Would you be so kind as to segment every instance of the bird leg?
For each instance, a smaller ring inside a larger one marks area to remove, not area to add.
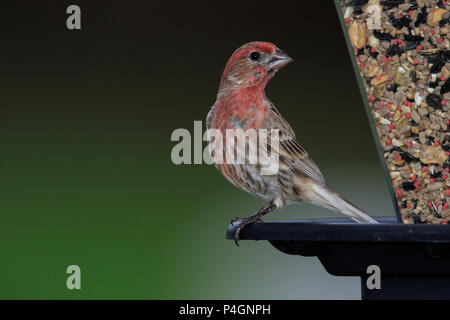
[[[274,210],[278,207],[272,202],[270,202],[263,207],[254,214],[250,216],[239,218],[241,217],[236,217],[230,221],[232,225],[235,222],[240,222],[240,223],[237,227],[234,235],[234,239],[237,246],[239,246],[239,243],[238,245],[240,231],[247,225],[254,222],[262,222],[261,217]]]

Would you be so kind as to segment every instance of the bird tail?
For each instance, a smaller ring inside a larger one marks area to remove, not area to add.
[[[322,207],[336,211],[348,216],[354,220],[360,223],[379,223],[361,210],[352,204],[348,201],[342,198],[341,196],[326,185],[318,184],[314,183],[310,190],[309,197],[309,202]]]

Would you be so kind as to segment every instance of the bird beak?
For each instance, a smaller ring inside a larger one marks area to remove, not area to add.
[[[278,70],[293,61],[293,59],[286,54],[286,53],[281,50],[277,48],[272,55],[272,56],[268,63],[270,69]]]

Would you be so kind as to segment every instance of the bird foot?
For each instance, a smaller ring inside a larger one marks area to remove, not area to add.
[[[254,222],[263,222],[263,221],[260,217],[256,216],[247,216],[249,217],[245,217],[239,218],[241,217],[235,217],[235,218],[231,220],[231,224],[235,223],[236,222],[240,222],[240,223],[237,227],[234,236],[235,243],[238,247],[239,245],[239,235],[242,230],[243,229],[249,224],[253,223]]]

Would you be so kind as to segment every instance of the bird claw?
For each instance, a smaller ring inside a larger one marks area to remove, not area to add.
[[[242,222],[242,218],[238,217],[236,217],[232,219],[230,223],[230,224],[234,224],[236,222]]]
[[[240,222],[240,224],[238,225],[234,234],[234,240],[236,245],[239,246],[239,235],[242,230],[243,229],[249,224],[254,223],[252,222],[257,222],[259,223],[264,221],[262,219],[258,217],[251,216],[249,217],[243,217],[245,218],[236,217],[230,221],[232,225],[235,222]]]

